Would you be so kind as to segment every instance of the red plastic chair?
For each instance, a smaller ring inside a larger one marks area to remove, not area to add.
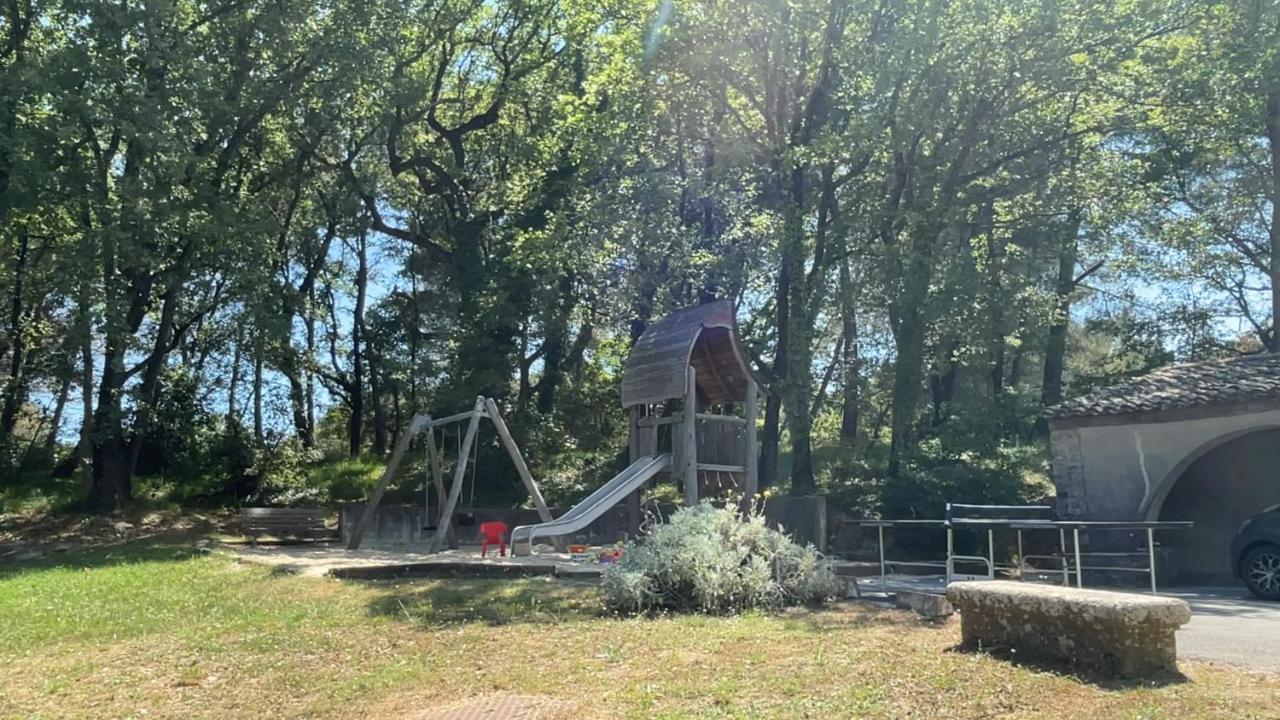
[[[486,557],[487,549],[490,545],[495,544],[499,545],[500,551],[500,557],[505,557],[506,537],[509,529],[507,523],[496,521],[492,521],[483,523],[479,525],[479,531],[482,536],[482,557]]]

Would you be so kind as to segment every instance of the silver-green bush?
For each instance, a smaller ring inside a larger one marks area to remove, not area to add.
[[[606,569],[601,584],[605,605],[618,612],[639,612],[662,609],[723,613],[755,608],[775,608],[826,601],[836,594],[837,582],[833,573],[813,546],[801,547],[783,534],[766,526],[763,516],[756,511],[744,518],[733,508],[718,508],[707,503],[675,512],[667,522],[657,525],[647,538],[627,545],[619,563]]]

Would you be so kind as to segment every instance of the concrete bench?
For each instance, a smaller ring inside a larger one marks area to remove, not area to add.
[[[1079,671],[1110,677],[1139,677],[1176,671],[1176,629],[1190,620],[1190,608],[1182,599],[1006,581],[955,582],[947,588],[947,597],[961,615],[962,643],[967,647],[1005,647],[1026,658],[1065,662]]]

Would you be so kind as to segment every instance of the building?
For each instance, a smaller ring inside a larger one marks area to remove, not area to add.
[[[1198,581],[1224,579],[1232,575],[1229,542],[1246,518],[1280,502],[1280,354],[1265,354],[1172,366],[1057,406],[1050,411],[1051,451],[1061,516],[1094,520],[1191,520],[1195,530],[1166,533],[1160,540],[1172,550],[1180,578]]]

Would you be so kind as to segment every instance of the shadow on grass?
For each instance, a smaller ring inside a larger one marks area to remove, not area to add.
[[[422,580],[355,581],[378,592],[379,596],[368,605],[370,613],[430,627],[476,623],[494,626],[525,624],[551,624],[606,619],[634,619],[656,621],[687,615],[709,619],[728,616],[668,611],[655,611],[633,615],[610,612],[603,605],[594,585],[542,577],[506,579],[461,578]],[[898,612],[858,603],[841,603],[825,607],[796,607],[777,612],[756,611],[778,618],[789,631],[816,635],[843,628],[876,627],[900,627],[904,633],[940,626],[935,623],[916,621]]]
[[[74,568],[78,569],[97,568],[136,563],[165,562],[181,562],[207,553],[196,543],[206,534],[201,528],[166,529],[133,539],[95,543],[91,545],[16,543],[0,545],[0,579],[22,573],[59,568]]]
[[[948,623],[923,619],[889,607],[862,601],[838,601],[829,606],[792,608],[783,612],[781,616],[788,630],[810,634],[821,634],[834,630],[852,628],[887,628],[905,633],[933,630],[943,630]]]
[[[1053,659],[1027,653],[1018,653],[1015,649],[1001,645],[974,647],[962,644],[958,644],[947,649],[948,653],[965,654],[981,654],[1006,662],[1016,667],[1059,675],[1109,691],[1125,691],[1142,688],[1158,688],[1178,685],[1190,682],[1181,672],[1171,671],[1139,677],[1117,677],[1116,673],[1088,669],[1060,659]]]
[[[381,593],[369,606],[370,614],[397,618],[428,627],[473,623],[497,626],[520,624],[552,624],[603,617],[605,613],[593,585],[536,577],[501,580],[466,578],[408,581],[365,581],[360,583]]]

